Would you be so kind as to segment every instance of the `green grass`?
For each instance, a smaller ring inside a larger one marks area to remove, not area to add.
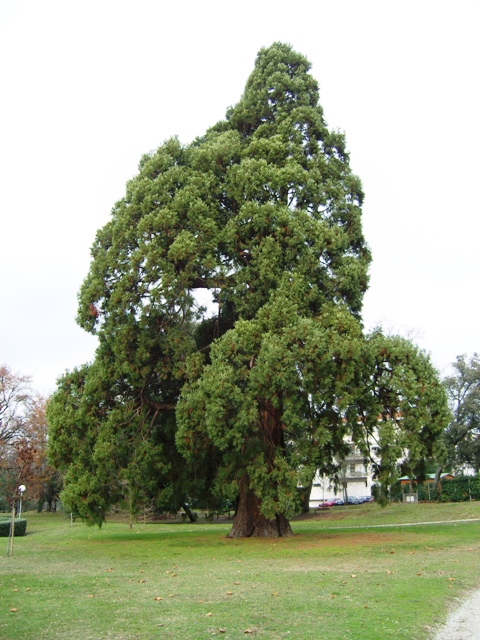
[[[27,536],[15,540],[14,557],[6,557],[6,548],[0,548],[0,639],[9,640],[58,638],[67,639],[200,639],[215,636],[226,638],[325,638],[329,640],[419,640],[431,637],[432,629],[444,620],[447,608],[479,583],[480,525],[480,503],[395,506],[383,510],[375,505],[338,508],[293,523],[294,538],[272,540],[226,540],[229,524],[138,524],[132,531],[122,522],[107,523],[101,530],[89,528],[77,522],[71,527],[68,519],[60,514],[27,514]],[[446,524],[419,524],[465,519],[472,522],[450,522]]]

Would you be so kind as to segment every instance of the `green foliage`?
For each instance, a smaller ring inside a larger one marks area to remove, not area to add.
[[[21,519],[15,518],[14,531],[14,537],[27,535],[26,534],[27,519]],[[0,520],[0,537],[9,537],[10,533],[11,523],[11,519],[6,520]]]
[[[441,483],[441,491],[439,497],[442,502],[461,502],[473,500],[480,500],[480,478],[477,476],[461,476],[451,480],[443,480]]]
[[[213,509],[224,500],[258,505],[253,510],[270,520],[293,513],[298,503],[297,487],[309,485],[316,468],[329,468],[346,453],[345,435],[352,434],[367,447],[379,414],[383,416],[379,441],[381,483],[391,479],[395,454],[409,450],[408,460],[430,453],[431,443],[441,425],[441,399],[423,385],[435,385],[435,376],[426,357],[392,339],[388,357],[379,344],[390,340],[377,334],[366,340],[361,331],[360,314],[370,258],[361,227],[362,188],[359,179],[351,173],[344,135],[328,130],[319,101],[317,83],[309,73],[310,62],[283,43],[261,50],[240,102],[229,110],[225,118],[188,146],[173,138],[140,161],[139,174],[128,183],[125,197],[115,205],[110,222],[96,234],[90,271],[79,293],[78,324],[100,337],[95,362],[63,376],[49,406],[50,460],[66,474],[62,501],[90,523],[102,524],[109,505],[120,500],[131,511],[148,502],[173,509],[199,501]],[[218,311],[212,315],[199,308],[195,294],[202,289],[210,291]],[[379,367],[392,365],[394,374],[379,374]],[[360,406],[363,423],[356,420]]]
[[[353,439],[366,458],[370,458],[377,484],[374,490],[375,497],[383,504],[388,500],[391,488],[400,476],[407,475],[421,479],[425,472],[424,465],[429,459],[441,456],[443,452],[440,438],[450,418],[445,391],[427,355],[409,341],[397,336],[386,336],[379,330],[375,330],[366,340],[362,357],[363,366],[357,368],[359,390],[350,411]]]
[[[445,442],[448,463],[455,468],[471,467],[477,471],[480,470],[480,357],[475,353],[468,361],[465,355],[459,356],[453,365],[455,373],[444,380],[452,412],[452,419],[445,433]]]
[[[62,376],[48,407],[50,430],[49,456],[52,464],[64,473],[64,488],[61,498],[66,510],[77,514],[90,524],[101,525],[111,505],[118,503],[135,516],[147,505],[163,510],[176,512],[183,504],[188,488],[193,496],[201,495],[203,485],[200,478],[194,488],[190,474],[194,468],[187,469],[184,461],[174,446],[174,416],[172,411],[159,413],[147,406],[139,407],[126,391],[120,396],[110,385],[111,380],[102,368],[102,361],[98,358],[95,363]]]
[[[219,477],[218,491],[227,490],[246,473],[256,494],[261,495],[263,512],[272,518],[278,510],[291,514],[297,503],[297,486],[310,480],[315,469],[343,440],[346,430],[342,415],[349,396],[339,397],[345,380],[353,375],[354,352],[361,335],[350,316],[338,313],[345,326],[353,326],[353,330],[340,333],[336,324],[339,318],[331,318],[331,327],[325,314],[324,325],[292,314],[291,323],[275,331],[275,321],[269,313],[263,321],[240,321],[212,347],[211,362],[198,380],[186,387],[177,411],[179,426],[177,437],[178,445],[189,454],[203,437],[223,453],[223,467]],[[277,415],[281,424],[281,431],[275,431]]]

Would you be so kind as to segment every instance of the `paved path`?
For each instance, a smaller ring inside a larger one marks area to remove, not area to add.
[[[480,640],[480,590],[472,593],[463,603],[460,607],[452,612],[448,617],[445,625],[437,631],[437,635],[435,635],[434,640]]]
[[[322,530],[329,529],[342,529],[373,528],[402,527],[423,526],[427,525],[450,524],[472,522],[476,522],[480,521],[480,518],[470,518],[466,519],[441,521],[432,521],[405,523],[383,524],[370,525],[366,524],[350,525],[339,525],[322,527]]]

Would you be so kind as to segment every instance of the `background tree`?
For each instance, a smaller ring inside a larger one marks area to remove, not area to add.
[[[362,188],[359,179],[351,173],[343,134],[328,130],[308,61],[286,45],[278,43],[260,51],[242,97],[224,119],[187,147],[175,139],[166,141],[157,151],[142,158],[138,175],[128,183],[125,197],[115,205],[110,222],[98,232],[93,248],[91,267],[79,294],[78,323],[100,337],[94,364],[64,376],[49,406],[52,462],[66,470],[64,496],[89,521],[102,523],[109,504],[132,495],[141,500],[140,485],[146,482],[148,495],[170,496],[185,505],[200,493],[207,501],[238,499],[237,517],[230,536],[275,536],[292,534],[288,520],[298,501],[297,486],[308,486],[317,467],[327,466],[345,450],[344,438],[351,426],[345,418],[358,392],[357,371],[365,346],[359,320],[370,258],[361,227]],[[206,314],[198,302],[198,290],[209,290],[217,310]]]
[[[447,377],[444,382],[446,388],[453,417],[445,433],[445,444],[447,451],[447,461],[453,468],[461,470],[468,466],[476,471],[480,470],[480,357],[475,352],[469,360],[466,355],[458,356],[453,366],[455,371],[452,376]]]
[[[25,415],[29,405],[32,391],[30,385],[31,381],[30,377],[14,373],[5,365],[0,365],[0,447],[5,447],[23,435],[25,430]]]
[[[21,447],[31,452],[32,460],[28,477],[24,474],[27,491],[26,497],[37,500],[37,509],[45,508],[49,511],[56,511],[56,506],[62,486],[62,477],[47,461],[48,428],[46,414],[49,399],[39,394],[33,394],[26,418],[26,425],[25,436],[20,443]]]
[[[53,489],[52,482],[57,472],[47,464],[46,458],[47,436],[46,405],[47,399],[37,394],[32,390],[29,377],[14,373],[4,364],[0,369],[0,483],[3,502],[7,505],[18,496],[18,486],[23,483],[28,487],[24,498],[39,498],[49,483]],[[60,482],[57,477],[57,487]]]
[[[382,504],[389,499],[390,488],[400,476],[407,475],[423,482],[427,465],[433,459],[438,461],[444,456],[440,437],[451,419],[445,391],[427,354],[407,340],[399,336],[388,336],[378,329],[366,337],[360,363],[357,369],[357,389],[356,400],[350,408],[349,417],[353,440],[372,466],[375,483],[374,494]]]

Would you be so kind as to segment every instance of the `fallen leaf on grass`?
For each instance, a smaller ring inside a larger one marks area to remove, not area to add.
[[[144,579],[142,579],[137,582],[141,583],[145,583],[147,581]]]
[[[390,575],[392,575],[395,573],[389,570],[386,570],[386,573]]]
[[[452,585],[448,585],[448,588],[452,589]]]
[[[455,581],[456,579],[451,577],[447,579],[449,580],[447,581]]]
[[[86,597],[91,598],[95,597],[94,596],[93,594],[90,594]]]
[[[418,573],[415,575],[420,576],[422,575],[422,573]]]
[[[31,591],[31,588],[26,588],[25,591]]]
[[[20,590],[18,588],[14,588],[13,590],[14,592],[18,592]]]
[[[247,629],[243,632],[246,634],[250,634],[254,633],[254,630],[250,629]]]
[[[212,616],[212,612],[210,612],[206,614],[206,617],[211,617]]]
[[[431,627],[427,625],[424,626],[425,630],[429,630],[427,631],[431,630]]]
[[[158,596],[154,598],[155,601],[159,601],[164,600],[164,598],[159,596]]]
[[[172,573],[171,576],[171,577],[175,577],[178,575],[176,573]]]
[[[11,607],[10,612],[16,612],[19,610],[16,608],[12,608]]]
[[[272,596],[277,596],[280,594],[278,592],[274,592],[273,591]]]
[[[231,591],[227,591],[227,595],[233,595],[233,592]]]
[[[226,628],[220,628],[219,631],[219,633],[226,633],[227,629],[226,631]]]
[[[356,576],[356,574],[351,574],[351,578],[355,578]]]
[[[234,582],[235,585],[240,585],[240,582]]]

